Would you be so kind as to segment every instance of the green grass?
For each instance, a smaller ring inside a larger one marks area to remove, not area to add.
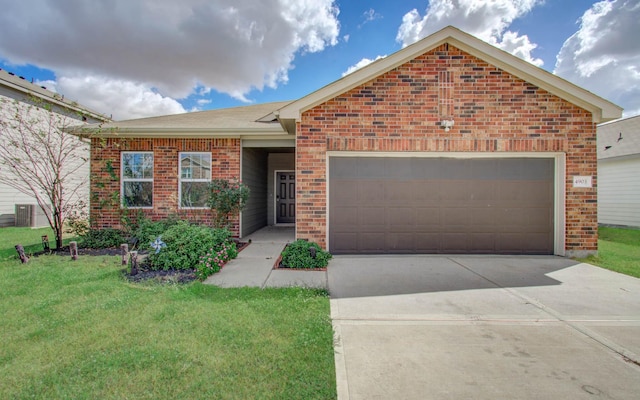
[[[17,253],[15,249],[15,245],[19,244],[23,245],[27,254],[43,251],[42,238],[43,235],[47,235],[49,240],[49,244],[51,248],[55,248],[55,235],[52,229],[48,227],[35,229],[31,228],[17,227],[5,227],[0,229],[0,260],[10,257],[12,258],[17,257]],[[63,244],[67,244],[74,238],[66,238],[63,234]]]
[[[640,278],[640,230],[617,228],[599,227],[598,255],[589,257],[584,259],[579,260],[614,271]]]
[[[49,255],[33,258],[24,266],[15,259],[0,260],[0,377],[0,398],[5,399],[72,399],[176,399],[331,399],[336,397],[332,328],[329,313],[329,300],[324,292],[298,288],[261,290],[256,288],[224,289],[195,282],[187,285],[132,284],[123,278],[118,257],[96,257],[82,256],[75,262],[68,257]],[[6,247],[7,238],[3,233],[2,245]]]

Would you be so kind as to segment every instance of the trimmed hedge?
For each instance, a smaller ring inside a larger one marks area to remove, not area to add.
[[[326,267],[332,256],[330,253],[322,249],[317,243],[311,242],[300,239],[287,245],[281,254],[282,256],[281,263],[283,267],[294,268],[306,268],[310,269]],[[311,254],[310,248],[315,248],[315,259]]]

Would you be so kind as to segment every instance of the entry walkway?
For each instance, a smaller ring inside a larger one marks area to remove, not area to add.
[[[263,228],[241,240],[251,243],[245,249],[241,251],[236,259],[232,260],[223,267],[221,271],[207,278],[204,283],[224,287],[287,287],[294,286],[327,289],[327,271],[308,271],[277,269],[273,269],[275,263],[286,244],[295,241],[295,228],[270,226]]]

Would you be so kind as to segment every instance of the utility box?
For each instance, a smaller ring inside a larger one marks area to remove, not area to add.
[[[15,227],[31,227],[35,220],[35,205],[31,204],[15,204]]]
[[[30,227],[34,228],[45,227],[49,225],[48,221],[44,212],[41,207],[36,204],[15,204],[15,227]]]

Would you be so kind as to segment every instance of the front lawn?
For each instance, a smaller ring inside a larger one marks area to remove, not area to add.
[[[598,256],[591,256],[580,261],[585,262],[628,275],[640,278],[640,230],[604,227],[599,227]]]
[[[202,398],[213,399],[331,399],[336,397],[332,328],[329,313],[329,299],[324,292],[298,288],[261,290],[249,288],[223,289],[196,282],[186,285],[133,284],[123,279],[118,257],[101,256],[97,257],[82,256],[75,263],[67,256],[48,255],[33,258],[24,266],[16,259],[0,260],[0,343],[0,398],[149,399]],[[4,235],[1,251],[12,250],[13,242]]]

